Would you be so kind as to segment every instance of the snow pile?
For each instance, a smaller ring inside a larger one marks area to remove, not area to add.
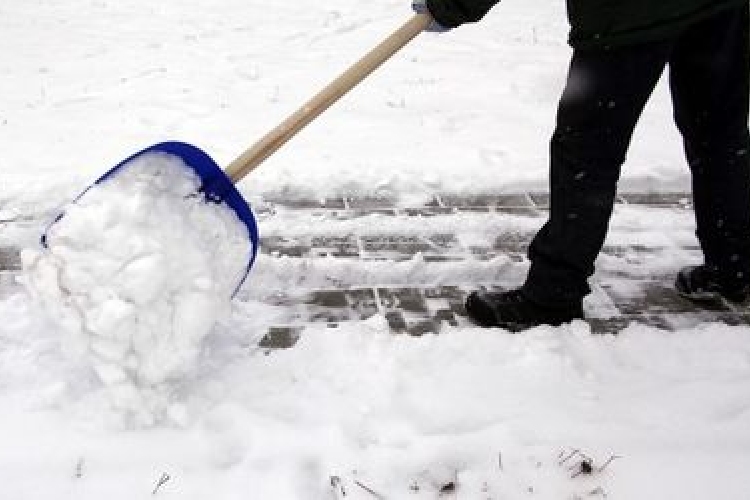
[[[88,358],[103,383],[111,389],[117,405],[139,413],[142,402],[152,409],[159,406],[158,400],[147,402],[143,396],[158,390],[160,385],[192,372],[203,339],[227,308],[233,293],[243,277],[251,244],[246,228],[229,207],[204,201],[198,193],[200,178],[178,158],[162,153],[146,153],[134,159],[115,175],[89,189],[47,233],[47,250],[28,250],[23,256],[30,288],[67,333],[65,347],[74,354]]]

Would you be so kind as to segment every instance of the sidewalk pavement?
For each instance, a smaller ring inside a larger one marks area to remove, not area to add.
[[[526,262],[525,251],[534,231],[499,234],[489,246],[467,246],[455,231],[443,231],[428,235],[396,232],[403,224],[387,224],[389,216],[399,219],[459,216],[463,214],[504,214],[533,218],[537,228],[546,218],[548,198],[546,193],[522,193],[464,196],[437,194],[417,206],[406,206],[389,197],[365,198],[294,199],[268,196],[253,206],[261,226],[281,214],[292,220],[319,217],[323,225],[318,234],[261,236],[261,251],[265,258],[292,261],[331,259],[404,262],[418,254],[427,263],[466,265],[505,256],[523,268]],[[286,320],[269,326],[260,346],[267,348],[287,348],[293,346],[303,329],[309,324],[324,324],[334,329],[344,323],[361,321],[379,313],[384,315],[393,334],[419,335],[439,332],[445,328],[471,325],[462,306],[466,294],[477,286],[503,290],[505,283],[423,283],[394,285],[350,282],[329,286],[323,289],[296,290],[292,293],[276,293],[261,299],[269,304],[295,310]],[[664,242],[697,259],[701,258],[697,243],[676,243],[682,239],[667,237],[657,243],[633,239],[625,244],[605,245],[602,255],[627,259],[628,265],[597,273],[592,280],[592,292],[585,305],[587,320],[593,333],[604,334],[616,333],[634,322],[670,331],[705,322],[717,321],[732,324],[750,324],[750,309],[725,303],[708,309],[700,308],[679,296],[672,288],[673,273],[644,273],[640,264],[665,253]],[[617,204],[639,207],[647,219],[663,217],[665,212],[684,213],[691,210],[690,195],[685,193],[647,194],[635,193],[619,195]],[[19,249],[0,245],[0,297],[15,286],[20,267]],[[347,234],[336,234],[324,227],[326,220],[351,221]],[[379,214],[383,230],[374,230],[368,222],[373,214]],[[246,295],[240,294],[238,300],[248,300]]]

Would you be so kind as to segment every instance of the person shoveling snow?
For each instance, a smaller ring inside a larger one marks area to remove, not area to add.
[[[476,325],[520,331],[541,325],[558,325],[584,318],[583,299],[592,291],[587,280],[594,274],[596,258],[603,247],[615,201],[618,181],[636,124],[663,72],[668,69],[675,122],[683,138],[686,157],[691,172],[697,236],[705,262],[681,268],[673,285],[684,298],[712,307],[724,303],[741,304],[750,298],[750,137],[748,125],[750,83],[748,29],[750,10],[745,0],[665,0],[657,3],[572,0],[567,3],[570,25],[569,43],[573,49],[567,83],[560,99],[555,130],[550,141],[550,210],[548,219],[527,248],[531,266],[522,285],[498,293],[479,288],[469,295],[464,307]],[[415,11],[431,13],[435,21],[429,29],[440,32],[482,19],[499,0],[411,0]]]

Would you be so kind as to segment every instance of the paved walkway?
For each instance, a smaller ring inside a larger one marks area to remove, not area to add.
[[[535,219],[528,227],[538,227],[546,216],[548,197],[543,193],[519,193],[514,194],[471,196],[436,195],[417,206],[406,206],[388,197],[359,199],[341,198],[320,200],[298,199],[291,201],[266,197],[254,207],[261,225],[282,216],[290,220],[320,217],[320,234],[308,230],[302,235],[280,231],[262,238],[261,249],[266,258],[293,261],[325,259],[390,262],[408,261],[418,254],[427,263],[468,265],[506,255],[522,269],[525,264],[525,250],[534,230],[500,233],[489,246],[466,244],[456,231],[440,231],[433,234],[393,234],[392,230],[405,225],[388,223],[389,216],[401,219],[459,216],[463,214],[500,213]],[[470,282],[388,285],[342,282],[332,284],[324,289],[296,290],[292,293],[276,293],[262,298],[267,304],[295,311],[284,320],[270,326],[261,346],[272,348],[292,347],[306,325],[320,323],[335,328],[345,322],[360,321],[379,313],[384,315],[395,334],[417,335],[440,332],[445,325],[464,326],[469,324],[463,306],[465,296],[477,284]],[[718,305],[711,309],[699,309],[676,294],[672,288],[673,273],[643,274],[639,264],[664,254],[664,241],[655,244],[633,238],[632,242],[606,246],[602,252],[606,256],[627,260],[628,265],[597,272],[587,307],[587,319],[594,333],[615,333],[635,322],[670,330],[705,321],[719,321],[731,324],[750,324],[750,311],[745,307]],[[691,210],[689,194],[681,193],[667,194],[622,194],[618,204],[640,207],[644,217],[660,218],[667,211],[687,212]],[[11,287],[18,286],[15,279],[20,269],[19,249],[0,246],[0,296]],[[325,221],[351,221],[345,234],[336,234],[325,227]],[[699,259],[700,253],[693,240],[677,248]],[[369,227],[374,214],[379,215],[384,232]],[[482,286],[501,290],[505,284],[489,282]],[[523,276],[517,273],[508,284]]]
[[[469,324],[463,305],[466,294],[477,285],[473,282],[430,286],[344,286],[339,289],[313,290],[290,299],[282,295],[276,297],[277,304],[302,306],[303,312],[290,324],[271,327],[262,344],[271,347],[287,347],[293,345],[305,325],[314,322],[324,322],[333,328],[344,322],[363,320],[379,312],[383,313],[393,333],[416,335],[440,332],[443,325],[462,326]],[[628,260],[627,271],[597,273],[587,313],[589,323],[594,333],[615,333],[634,322],[671,330],[706,321],[719,321],[731,324],[750,323],[750,312],[746,308],[724,304],[707,309],[700,308],[676,294],[672,286],[673,274],[643,275],[638,264],[664,251],[662,244],[650,245],[648,241],[635,241],[629,244],[604,246],[603,254]],[[425,236],[406,234],[374,235],[363,226],[362,234],[353,233],[342,236],[296,237],[292,235],[266,238],[262,240],[263,253],[294,259],[312,259],[325,256],[341,259],[360,259],[400,261],[412,259],[418,252],[426,262],[483,261],[503,254],[523,267],[526,249],[534,231],[499,234],[491,246],[463,246],[455,233],[439,233]],[[376,213],[385,216],[418,217],[446,216],[470,213],[502,213],[538,219],[537,228],[546,218],[549,197],[544,193],[520,193],[501,195],[461,196],[437,195],[421,206],[398,208],[394,199],[350,199],[298,200],[292,203],[270,199],[258,215],[271,217],[279,210],[306,212],[326,212],[342,219],[364,217]],[[692,218],[690,195],[685,193],[655,194],[634,193],[619,195],[618,204],[641,207],[646,218],[663,216],[665,210],[689,212]],[[680,248],[700,260],[700,252],[695,241]],[[486,288],[503,289],[503,284],[485,283]],[[591,308],[600,310],[589,315]]]

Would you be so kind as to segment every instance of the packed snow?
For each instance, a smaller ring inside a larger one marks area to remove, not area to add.
[[[418,338],[391,335],[382,314],[335,329],[308,325],[293,348],[268,352],[257,345],[267,326],[288,312],[263,300],[278,291],[324,288],[334,282],[352,285],[517,282],[519,267],[503,257],[483,262],[392,262],[286,259],[261,254],[240,293],[226,308],[211,300],[189,310],[196,323],[156,331],[152,346],[133,347],[130,353],[151,368],[122,362],[122,344],[113,349],[117,365],[148,404],[134,407],[117,399],[96,363],[114,357],[73,319],[78,356],[71,355],[71,334],[52,319],[72,298],[60,296],[59,267],[75,248],[41,257],[38,239],[59,209],[67,208],[71,225],[79,208],[71,201],[107,168],[145,146],[168,139],[192,141],[224,165],[410,16],[409,0],[272,2],[256,0],[143,1],[75,0],[0,2],[0,43],[6,50],[0,64],[0,247],[24,248],[31,273],[0,273],[0,497],[11,499],[271,499],[275,500],[460,498],[465,499],[747,499],[750,485],[750,327],[700,323],[669,333],[634,323],[618,335],[592,335],[585,321],[515,335],[463,325]],[[408,205],[432,192],[493,193],[547,186],[547,144],[569,57],[564,1],[504,0],[482,23],[439,35],[423,34],[241,183],[246,199],[389,195]],[[689,190],[689,181],[664,84],[656,91],[635,135],[621,186],[648,191]],[[264,236],[349,231],[353,223],[397,233],[442,228],[468,240],[488,241],[502,228],[530,229],[539,219],[477,213],[417,220],[370,217],[359,221],[320,217],[300,220],[282,212],[259,222]],[[695,241],[689,214],[665,210],[649,221],[637,207],[615,211],[610,243]],[[157,282],[144,276],[167,277],[169,264],[183,264],[180,280],[202,271],[186,254],[167,264],[141,260],[119,290],[148,318]],[[166,238],[198,253],[222,249],[204,223],[164,225]],[[215,300],[223,303],[246,256],[219,255]],[[661,275],[693,262],[700,255],[674,252],[649,259],[636,273]],[[82,227],[57,226],[81,244],[105,237],[107,218],[86,213]],[[141,223],[117,250],[127,253],[153,231]],[[599,267],[616,273],[628,260],[602,257]],[[95,255],[87,265],[99,286],[104,258]],[[132,204],[149,197],[151,181],[140,184]],[[158,197],[183,192],[180,184],[164,186]],[[163,222],[163,216],[142,206],[145,215]],[[183,334],[183,326],[195,326],[194,336]],[[98,324],[114,334],[117,324]],[[102,301],[85,304],[91,314]]]
[[[122,165],[115,173],[95,184],[65,210],[64,214],[45,232],[45,248],[24,250],[23,258],[29,288],[49,315],[66,333],[63,344],[66,350],[90,363],[111,394],[114,405],[147,422],[164,410],[150,392],[161,392],[168,381],[191,375],[203,341],[220,315],[227,314],[232,295],[243,279],[252,248],[247,229],[231,208],[221,203],[207,202],[200,192],[201,182],[196,173],[179,158],[165,153],[147,152]]]

